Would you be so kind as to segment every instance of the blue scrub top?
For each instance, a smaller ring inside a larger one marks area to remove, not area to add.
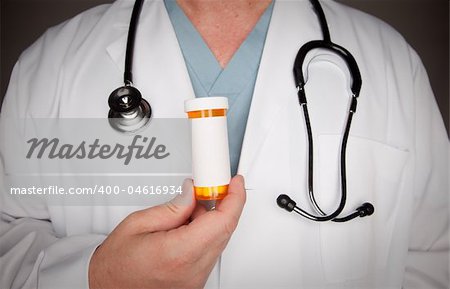
[[[233,56],[225,68],[221,67],[217,60],[199,33],[178,5],[175,0],[165,0],[165,5],[176,34],[183,55],[196,97],[223,96],[227,97],[229,102],[229,109],[227,113],[231,171],[232,175],[236,175],[251,102],[261,57],[273,9],[273,0],[250,33]]]

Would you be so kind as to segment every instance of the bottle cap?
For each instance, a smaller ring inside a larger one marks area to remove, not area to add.
[[[205,110],[224,109],[228,109],[228,99],[225,97],[200,97],[198,98],[190,99],[185,101],[185,110],[186,114],[188,112]]]

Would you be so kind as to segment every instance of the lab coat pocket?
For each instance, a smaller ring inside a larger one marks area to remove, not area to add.
[[[354,211],[357,207],[366,202],[373,203],[376,212],[371,216],[363,218],[359,218],[343,223],[328,222],[320,225],[321,247],[321,255],[324,273],[326,278],[329,282],[341,282],[363,278],[386,266],[394,228],[401,204],[404,170],[409,154],[407,150],[401,149],[376,141],[355,137],[349,137],[347,152],[347,201],[346,206],[341,216],[345,216]],[[322,135],[319,139],[318,161],[319,165],[316,178],[318,178],[317,197],[323,209],[329,212],[335,209],[340,199],[341,187],[339,161],[341,136],[335,135]]]

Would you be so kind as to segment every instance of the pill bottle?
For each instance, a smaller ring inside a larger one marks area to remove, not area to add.
[[[191,122],[192,138],[192,164],[194,188],[196,199],[201,201],[220,200],[224,198],[228,191],[228,185],[231,179],[229,149],[227,127],[227,121],[228,99],[225,97],[202,97],[185,101],[185,110]]]

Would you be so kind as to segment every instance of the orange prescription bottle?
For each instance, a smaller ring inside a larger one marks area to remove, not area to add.
[[[194,188],[196,199],[204,201],[216,200],[220,200],[224,198],[228,191],[228,187],[231,177],[227,127],[227,119],[226,115],[228,108],[228,101],[226,97],[202,97],[185,101],[185,111],[191,121],[192,139],[192,164]]]

